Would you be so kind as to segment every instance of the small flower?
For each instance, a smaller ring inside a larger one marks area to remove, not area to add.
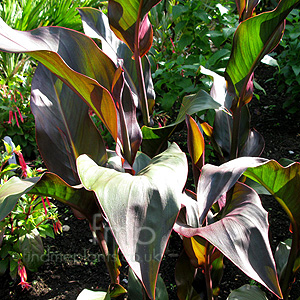
[[[46,200],[49,207],[51,208],[51,204],[48,197],[46,197]]]
[[[58,220],[55,222],[53,222],[53,226],[55,234],[59,234],[57,233],[62,232],[62,226],[60,221]]]
[[[21,260],[19,260],[18,263],[18,275],[20,276],[21,280],[21,282],[19,283],[22,287],[23,289],[27,289],[32,286],[27,282],[27,274],[26,269]]]
[[[170,36],[170,40],[172,44],[173,48],[172,49],[172,53],[175,53],[175,49],[174,51],[175,47],[174,42],[173,41],[171,37]]]
[[[14,152],[17,156],[18,154],[19,161],[22,171],[22,175],[23,177],[27,177],[27,166],[23,156],[21,152],[16,150],[14,150]]]
[[[41,197],[43,206],[44,207],[45,215],[47,215],[47,211],[44,199],[44,197]]]
[[[17,112],[18,112],[19,117],[22,123],[24,122],[24,120],[19,108],[18,107],[16,103],[17,103],[17,100],[15,94],[12,90],[10,90],[7,95],[4,95],[8,98],[9,94],[10,96],[10,100],[12,103],[13,99],[15,103],[11,106],[11,108],[9,112],[9,121],[6,123],[11,124],[12,124],[12,121],[15,116],[16,123],[18,127],[20,127],[18,119]],[[23,96],[19,91],[22,100],[23,102]]]
[[[11,109],[9,112],[9,119],[8,124],[11,124],[13,119],[13,112]]]

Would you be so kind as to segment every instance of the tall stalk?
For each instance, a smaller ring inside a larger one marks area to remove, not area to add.
[[[211,253],[210,246],[209,242],[206,242],[205,248],[206,246],[205,264],[205,278],[207,295],[207,299],[209,300],[213,300],[213,294],[212,283],[211,272],[212,268],[211,261]]]
[[[141,0],[140,3],[138,14],[135,31],[134,55],[136,69],[137,73],[139,89],[139,100],[141,107],[143,119],[143,124],[147,126],[151,125],[150,124],[150,119],[149,112],[148,103],[145,84],[142,66],[141,58],[140,54],[139,37],[140,28],[141,20],[141,11],[143,4],[143,0]]]
[[[113,258],[110,254],[108,248],[103,232],[104,232],[102,221],[100,221],[97,225],[96,223],[97,229],[94,229],[97,239],[99,246],[104,257],[105,262],[110,276],[111,284],[118,284],[120,283],[119,278],[119,271],[115,266],[113,259]],[[90,224],[91,228],[93,227]]]

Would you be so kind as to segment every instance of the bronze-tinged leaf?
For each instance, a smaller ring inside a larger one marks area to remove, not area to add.
[[[26,53],[39,61],[67,85],[86,102],[89,106],[103,122],[114,138],[117,142],[117,115],[115,105],[109,91],[110,91],[116,68],[114,64],[98,47],[93,40],[83,34],[69,29],[58,27],[43,27],[30,31],[18,31],[11,28],[0,18],[0,51],[19,53]]]
[[[116,36],[125,43],[126,43],[133,53],[135,50],[135,46],[139,48],[140,56],[142,56],[148,52],[152,44],[153,36],[153,30],[148,18],[148,13],[152,7],[159,3],[162,0],[148,0],[144,1],[134,0],[108,0],[108,16],[110,25]]]
[[[198,228],[193,228],[177,222],[174,227],[175,231],[188,238],[194,237],[197,241],[197,236],[204,238],[213,245],[228,258],[246,274],[250,277],[264,285],[276,295],[282,297],[281,291],[279,285],[276,270],[275,263],[269,242],[268,233],[269,226],[267,217],[267,213],[262,206],[260,199],[254,190],[241,183],[237,183],[234,188],[232,200],[224,212],[221,219],[209,225]]]
[[[248,89],[247,87],[253,72],[263,57],[275,48],[279,42],[282,36],[284,28],[284,20],[299,0],[281,0],[275,10],[257,15],[242,22],[238,27],[234,35],[232,52],[225,72],[225,77],[228,82],[228,87],[231,93],[235,95],[243,101]]]
[[[187,177],[187,161],[185,155],[176,144],[172,144],[167,150],[151,160],[149,165],[143,169],[135,176],[99,166],[84,154],[77,159],[78,173],[83,184],[87,189],[95,192],[99,202],[121,251],[136,275],[141,281],[151,299],[155,298],[155,289],[159,267],[171,232],[179,211],[183,188]]]

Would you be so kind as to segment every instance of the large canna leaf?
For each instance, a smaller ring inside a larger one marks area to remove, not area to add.
[[[194,228],[184,225],[176,224],[173,229],[180,234],[188,238],[194,237],[197,242],[197,235],[207,240],[228,258],[246,274],[250,277],[264,285],[276,295],[281,297],[281,293],[277,277],[275,264],[270,247],[268,236],[268,227],[267,213],[262,206],[260,199],[254,190],[241,183],[237,183],[234,188],[232,200],[224,212],[221,219],[209,225],[198,228]]]
[[[116,151],[122,155],[126,161],[124,165],[125,168],[132,166],[137,152],[140,146],[142,139],[142,135],[141,130],[137,121],[136,114],[136,108],[134,104],[132,95],[130,90],[127,84],[124,79],[124,72],[120,66],[116,71],[112,87],[112,95],[115,102],[118,113],[118,125],[118,137],[121,142],[117,144]],[[131,166],[125,166],[129,164]]]
[[[277,46],[282,36],[284,28],[284,20],[296,4],[299,3],[299,0],[282,0],[278,5],[275,10],[257,15],[242,22],[238,27],[234,36],[232,52],[225,73],[225,77],[228,82],[230,91],[238,97],[244,97],[247,90],[247,86],[254,70],[264,56]]]
[[[300,196],[299,192],[300,188],[300,163],[294,163],[286,167],[281,166],[278,162],[272,160],[264,164],[255,168],[250,168],[245,171],[244,175],[259,183],[269,191],[273,195],[283,208],[291,220],[293,233],[294,232],[293,241],[296,251],[294,259],[299,259],[295,263],[295,270],[299,268],[299,264],[300,254]]]
[[[209,109],[217,109],[221,107],[221,104],[216,101],[208,94],[204,91],[200,90],[197,94],[186,96],[184,98],[180,109],[176,119],[172,124],[163,127],[157,128],[153,128],[145,126],[142,127],[143,138],[142,147],[143,152],[152,157],[167,148],[167,142],[169,138],[180,124],[184,122],[186,117],[186,114],[191,115]]]
[[[264,186],[278,201],[286,212],[293,223],[297,225],[300,229],[300,196],[299,192],[300,188],[300,163],[294,163],[286,167],[281,166],[278,162],[272,160],[260,166],[248,168],[244,173],[244,175],[257,182]]]
[[[76,164],[76,158],[81,154],[87,154],[100,164],[104,164],[107,159],[105,146],[101,136],[88,114],[89,108],[87,104],[80,99],[71,89],[48,70],[43,65],[39,65],[36,71],[32,81],[31,109],[35,117],[36,133],[36,137],[40,152],[48,170],[55,173],[71,185],[75,185],[80,183],[77,173]]]
[[[21,32],[13,29],[6,25],[4,21],[0,18],[0,51],[22,53],[26,53],[42,63],[53,73],[78,94],[95,112],[103,122],[114,138],[117,142],[117,115],[115,105],[109,91],[110,91],[116,69],[114,64],[98,47],[90,38],[78,32],[64,28],[56,27],[43,27],[30,31]]]
[[[248,285],[243,285],[243,286],[237,289],[232,291],[228,297],[227,300],[254,300],[252,299],[259,300],[268,300],[268,299],[263,291],[261,291],[259,287],[254,285],[250,285],[246,284]]]
[[[109,22],[107,16],[99,10],[87,7],[78,9],[82,19],[85,34],[92,38],[100,39],[103,52],[112,59],[112,60],[116,65],[120,64],[118,60],[123,60],[122,67],[125,73],[125,78],[134,96],[136,106],[138,106],[138,100],[139,90],[138,81],[135,63],[132,57],[132,53],[125,43],[118,39],[109,26]],[[155,99],[154,88],[151,75],[151,67],[147,56],[143,56],[142,59],[143,72],[147,96],[148,99]]]
[[[140,57],[147,53],[150,48],[152,44],[153,36],[153,31],[152,27],[148,18],[148,13],[152,7],[159,3],[162,0],[147,0],[143,1],[137,0],[108,0],[108,15],[109,21],[111,28],[114,32],[118,38],[125,42],[132,52],[135,52],[135,47],[139,47]]]
[[[133,270],[144,286],[150,298],[154,299],[155,289],[159,266],[180,207],[180,200],[187,176],[187,161],[185,155],[176,144],[172,144],[167,150],[151,160],[150,164],[135,176],[126,173],[122,173],[96,165],[92,160],[85,155],[80,156],[77,160],[78,171],[81,181],[87,189],[95,192],[117,242],[124,256]]]
[[[6,216],[14,207],[20,197],[25,193],[52,197],[78,211],[91,222],[92,222],[94,214],[101,214],[95,198],[94,193],[90,192],[85,189],[81,185],[73,187],[69,185],[56,175],[52,173],[45,173],[40,177],[32,178],[24,180],[14,177],[0,187],[0,220],[6,217]]]
[[[197,200],[199,208],[200,216],[199,214],[200,224],[203,223],[209,211],[214,203],[225,193],[234,186],[234,185],[241,176],[246,169],[251,166],[258,166],[266,162],[266,159],[261,158],[247,157],[242,157],[230,161],[219,166],[209,165],[211,164],[206,164],[202,169],[201,175],[199,179],[197,191]]]

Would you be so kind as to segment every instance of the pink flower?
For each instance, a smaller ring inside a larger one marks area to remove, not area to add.
[[[55,234],[60,233],[58,232],[62,232],[62,226],[60,221],[58,220],[55,222],[53,222],[53,226]]]
[[[19,108],[18,108],[16,104],[13,104],[12,108],[9,112],[9,119],[8,124],[11,124],[14,117],[15,116],[17,126],[20,127],[17,115],[17,112],[18,112],[19,117],[22,123],[24,122],[24,120]],[[16,97],[13,91],[9,91],[7,98],[10,94],[10,101],[14,100],[15,103],[17,103]],[[19,91],[22,100],[23,102],[23,96]],[[13,108],[16,108],[17,110],[17,111],[13,111]]]
[[[11,124],[12,122],[13,116],[13,112],[11,109],[9,112],[9,119],[8,124]]]
[[[45,215],[47,215],[47,211],[44,199],[44,197],[41,197],[43,206],[44,207]]]
[[[27,166],[23,156],[21,152],[19,151],[14,150],[14,153],[18,155],[19,161],[22,171],[22,175],[23,177],[27,177]]]
[[[21,260],[19,260],[18,263],[18,275],[20,276],[21,280],[22,281],[18,284],[22,284],[21,285],[24,290],[25,288],[27,289],[32,286],[27,282],[27,274],[26,269]]]
[[[175,49],[174,51],[175,47],[174,42],[173,41],[171,37],[170,36],[170,40],[171,42],[173,47],[172,52],[173,53],[175,53]]]

